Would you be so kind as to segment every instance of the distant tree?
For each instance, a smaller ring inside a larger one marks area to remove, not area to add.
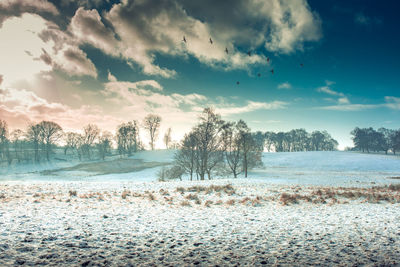
[[[157,137],[159,128],[161,123],[161,117],[157,115],[153,114],[150,114],[146,116],[143,123],[144,124],[144,128],[148,130],[148,134],[149,132],[151,150],[154,150],[155,141]]]
[[[137,121],[133,121],[133,122],[124,123],[120,125],[117,127],[116,136],[116,140],[118,148],[119,154],[122,155],[126,155],[130,156],[133,152],[137,152],[140,146],[139,131],[139,129]]]
[[[253,138],[252,137],[250,128],[247,125],[243,120],[239,120],[237,124],[237,126],[239,137],[239,146],[243,155],[243,168],[245,177],[247,178],[248,172],[250,153],[255,150],[255,143]]]
[[[189,174],[190,180],[193,180],[193,175],[197,168],[196,169],[197,159],[197,139],[194,133],[191,132],[185,135],[178,150],[177,151],[174,156],[174,164],[179,167],[187,173]]]
[[[92,147],[99,136],[100,132],[100,130],[97,125],[92,124],[88,124],[88,125],[84,127],[84,132],[82,138],[82,144],[81,148],[83,153],[87,155],[88,159],[91,159],[91,151]]]
[[[395,154],[397,150],[398,152],[400,149],[400,129],[395,131],[394,132],[391,136],[392,148],[393,154]]]
[[[46,151],[46,157],[49,162],[50,159],[50,154],[52,145],[62,137],[62,129],[57,123],[50,121],[43,121],[38,124],[38,126],[40,130],[40,136]]]
[[[17,129],[10,133],[11,138],[10,138],[14,148],[15,157],[16,157],[18,163],[20,163],[22,158],[22,141],[25,135],[25,134],[22,130],[18,129]]]
[[[9,143],[8,134],[9,134],[8,130],[8,126],[5,120],[0,120],[0,154],[1,158],[6,159],[7,159],[8,162],[11,163],[11,158],[9,150]]]
[[[324,134],[319,131],[313,131],[311,135],[311,142],[314,150],[319,151],[323,143],[324,139]]]
[[[238,174],[240,174],[242,170],[240,167],[242,163],[243,158],[243,154],[241,150],[240,141],[240,135],[239,130],[236,123],[230,122],[225,122],[222,127],[222,132],[221,136],[222,146],[227,164],[229,168],[232,172],[234,178],[237,178]]]
[[[74,132],[69,132],[64,135],[65,139],[65,144],[66,142],[64,149],[64,154],[66,155],[69,149],[73,151],[74,150],[78,151],[78,149],[79,149],[83,139],[82,135],[79,134]]]
[[[172,139],[171,138],[171,130],[172,132],[171,128],[168,128],[166,132],[165,131],[164,139],[164,143],[166,147],[166,149],[169,149],[170,148],[170,144]]]
[[[105,156],[108,154],[110,154],[111,150],[112,141],[113,137],[111,133],[107,131],[104,131],[98,139],[99,139],[99,141],[96,145],[99,153],[99,155],[102,160],[105,160]]]
[[[34,156],[34,160],[36,163],[39,162],[39,146],[41,142],[41,129],[39,125],[40,124],[31,124],[28,126],[27,133],[27,139],[33,144]]]

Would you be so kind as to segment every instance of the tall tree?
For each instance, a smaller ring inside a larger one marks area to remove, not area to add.
[[[82,142],[83,143],[82,146],[83,153],[86,154],[89,159],[91,159],[91,150],[93,145],[97,139],[100,133],[100,130],[97,125],[92,124],[88,124],[88,125],[84,127],[84,130]]]
[[[158,131],[161,123],[161,117],[157,115],[153,114],[150,114],[146,116],[143,123],[144,124],[144,128],[148,130],[150,141],[149,143],[151,147],[151,150],[154,150],[155,145],[155,141],[158,135]]]
[[[172,132],[171,128],[168,128],[165,133],[164,138],[164,143],[166,147],[166,149],[169,149],[170,148],[170,144],[172,139],[171,138],[171,130]]]
[[[38,124],[40,131],[40,135],[46,150],[46,157],[49,162],[50,159],[50,154],[52,145],[58,140],[62,137],[62,129],[57,123],[50,121],[43,121]]]
[[[41,142],[41,130],[39,124],[31,124],[28,126],[27,133],[27,139],[33,144],[34,156],[34,160],[35,162],[39,162],[39,145]]]
[[[208,178],[211,179],[211,174],[213,169],[217,166],[216,162],[220,156],[218,153],[220,147],[219,139],[219,135],[222,129],[223,122],[221,119],[219,114],[216,114],[212,108],[205,108],[200,116],[200,123],[195,127],[193,131],[196,137],[198,143],[197,148],[198,155],[197,160],[197,172],[201,180],[205,180],[205,174],[208,174]]]
[[[189,134],[185,134],[185,135],[179,147],[179,150],[175,153],[174,158],[175,165],[179,166],[182,169],[189,174],[190,180],[193,180],[193,175],[196,170],[197,170],[196,166],[197,162],[197,139],[194,133],[190,132]]]
[[[9,134],[8,130],[8,126],[5,120],[0,120],[0,154],[1,158],[7,159],[8,162],[11,163],[11,157],[9,151],[9,143],[8,134]]]
[[[243,158],[243,154],[241,152],[240,139],[239,130],[236,123],[231,122],[227,122],[223,124],[221,137],[222,143],[222,148],[224,152],[226,161],[229,168],[232,172],[235,179],[241,172],[240,166]]]
[[[137,121],[133,121],[133,122],[124,123],[120,125],[117,127],[116,136],[116,140],[118,148],[119,154],[122,155],[126,155],[130,156],[133,152],[137,152],[140,146],[139,131],[139,129]]]

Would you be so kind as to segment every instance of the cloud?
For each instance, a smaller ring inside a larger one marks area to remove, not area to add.
[[[59,13],[56,7],[51,3],[45,0],[2,0],[0,3],[0,29],[4,21],[11,17],[19,17],[23,14],[26,13],[47,14],[58,15]]]
[[[4,77],[5,84],[10,85],[20,80],[32,81],[37,73],[50,71],[56,69],[64,72],[71,76],[78,76],[87,75],[97,77],[97,72],[93,63],[88,59],[86,54],[79,48],[77,43],[67,34],[62,31],[57,25],[44,19],[37,15],[27,13],[18,18],[14,17],[6,20],[0,30],[0,57],[2,61],[0,65],[0,72]]]
[[[379,107],[382,105],[368,104],[341,104],[339,105],[335,105],[320,107],[317,108],[320,109],[327,110],[342,111],[358,111],[370,109],[374,109]]]
[[[20,128],[24,129],[28,124],[46,120],[54,121],[60,124],[63,128],[70,129],[81,129],[85,123],[95,123],[104,129],[114,129],[116,125],[122,122],[120,118],[115,117],[104,114],[101,108],[97,106],[90,106],[84,105],[79,108],[74,109],[64,104],[55,102],[50,102],[45,99],[38,96],[32,91],[21,89],[5,88],[7,89],[0,90],[0,117],[6,120],[12,128]]]
[[[293,1],[281,0],[265,1],[230,1],[228,8],[225,4],[212,1],[203,1],[199,4],[193,1],[169,0],[161,2],[154,0],[140,1],[126,0],[112,6],[109,11],[104,11],[101,16],[96,9],[88,10],[79,7],[72,19],[68,30],[82,43],[88,43],[100,49],[106,54],[116,57],[122,57],[130,63],[139,64],[145,74],[161,76],[167,78],[176,77],[176,71],[159,66],[156,62],[158,55],[166,55],[185,58],[189,55],[194,57],[206,65],[227,70],[238,69],[247,69],[250,65],[259,64],[267,64],[265,55],[254,53],[250,57],[246,51],[239,51],[238,46],[253,49],[264,45],[270,51],[287,54],[303,48],[303,42],[318,41],[321,36],[321,28],[319,18],[310,8],[305,0]],[[225,47],[229,49],[229,54],[225,54]],[[187,43],[181,42],[185,35]],[[209,44],[209,38],[213,39],[213,44]]]
[[[282,83],[278,85],[278,89],[291,89],[292,87],[290,83],[286,82]]]
[[[324,93],[334,96],[339,96],[344,97],[344,94],[340,92],[335,91],[333,90],[327,85],[328,86],[324,86],[317,88],[318,93],[319,92]]]
[[[381,19],[374,17],[370,17],[366,15],[362,12],[360,12],[355,15],[354,20],[356,24],[361,25],[368,26],[373,24],[378,25],[383,23]]]
[[[258,110],[270,110],[283,109],[287,107],[288,103],[286,102],[279,101],[265,102],[259,102],[249,101],[248,100],[247,104],[248,105],[236,107],[238,106],[216,108],[216,112],[221,114],[223,116],[227,116],[231,115],[238,114],[246,113]]]
[[[400,98],[398,97],[389,96],[385,96],[385,103],[377,104],[351,104],[349,100],[345,97],[339,99],[338,105],[333,105],[321,107],[317,107],[317,109],[331,110],[344,111],[360,111],[370,109],[383,108],[387,108],[395,110],[400,110]]]
[[[350,104],[350,102],[348,98],[346,97],[341,97],[338,99],[338,103],[341,104]]]
[[[396,110],[400,110],[400,97],[389,96],[385,96],[385,100],[387,103],[385,104],[388,108]]]
[[[113,75],[112,74],[108,69],[108,77],[107,75],[108,81],[112,82],[116,82],[117,80],[115,76]]]

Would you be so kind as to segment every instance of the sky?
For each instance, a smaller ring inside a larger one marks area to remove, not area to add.
[[[339,149],[352,145],[350,132],[355,126],[400,129],[400,44],[398,12],[400,5],[397,1],[349,0],[268,0],[195,1],[183,0],[53,0],[0,0],[0,119],[5,119],[11,129],[26,128],[28,124],[48,120],[58,122],[65,131],[80,131],[88,123],[95,123],[102,129],[114,132],[118,124],[134,120],[141,122],[148,113],[155,113],[162,117],[159,145],[166,129],[171,126],[173,139],[178,140],[196,123],[199,113],[206,107],[212,107],[226,120],[235,121],[243,118],[253,131],[285,131],[304,127],[307,131],[326,130],[339,142]]]

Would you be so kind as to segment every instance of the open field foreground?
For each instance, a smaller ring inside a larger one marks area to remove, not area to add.
[[[0,266],[26,265],[81,266],[170,266],[183,265],[218,266],[304,265],[366,265],[370,266],[395,265],[400,263],[400,187],[396,185],[364,188],[284,185],[240,179],[220,180],[199,182],[25,182],[9,182],[0,184]]]

